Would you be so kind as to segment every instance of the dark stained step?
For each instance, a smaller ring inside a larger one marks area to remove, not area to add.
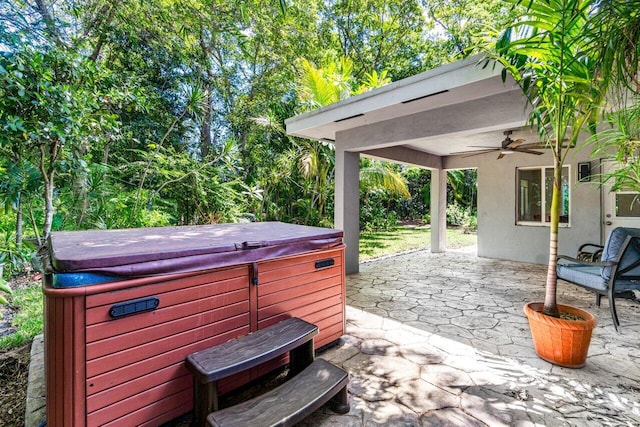
[[[208,425],[214,427],[261,427],[292,426],[301,421],[333,398],[335,403],[334,410],[342,414],[349,412],[349,407],[347,393],[348,373],[342,369],[322,359],[317,359],[301,372],[278,387],[262,395],[242,403],[210,414],[207,418]]]
[[[288,352],[290,357],[289,368],[290,375],[295,375],[311,364],[315,357],[313,341],[313,337],[318,334],[318,327],[298,318],[290,318],[283,321],[242,337],[227,342],[189,355],[186,359],[185,364],[194,377],[194,425],[199,427],[205,424],[205,420],[208,414],[219,409],[217,381],[232,375],[255,367],[278,357]]]
[[[311,340],[318,332],[317,326],[296,318],[290,318],[281,322],[258,331],[213,347],[191,354],[187,358],[186,366],[192,373],[197,381],[203,384],[221,379],[234,374],[257,366],[276,357],[292,350]]]

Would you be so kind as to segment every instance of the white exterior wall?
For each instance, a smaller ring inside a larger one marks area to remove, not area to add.
[[[516,225],[516,167],[553,166],[551,150],[540,150],[546,153],[540,156],[518,153],[509,155],[499,161],[496,152],[464,158],[448,158],[443,162],[446,169],[477,167],[478,183],[478,256],[484,257],[545,264],[548,262],[550,227],[544,226]],[[565,162],[570,168],[570,226],[566,228],[562,226],[559,231],[559,254],[575,256],[578,247],[585,242],[601,243],[601,189],[595,182],[578,182],[578,163],[590,160],[590,150],[585,148],[578,152],[569,154]],[[598,162],[592,161],[592,167]]]

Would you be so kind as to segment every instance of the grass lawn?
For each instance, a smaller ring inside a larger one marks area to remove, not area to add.
[[[43,329],[43,300],[42,287],[40,283],[33,283],[24,288],[14,289],[14,293],[11,297],[11,304],[15,312],[11,320],[11,324],[16,331],[6,336],[0,336],[0,351],[19,346],[32,340],[35,335],[42,333]]]
[[[366,232],[361,232],[360,237],[360,260],[364,260],[376,258],[406,251],[430,247],[430,242],[431,232],[429,227],[399,227],[392,231]],[[446,237],[446,244],[447,248],[451,249],[474,245],[477,243],[477,234],[464,234],[461,229],[456,229],[452,228],[447,230]]]

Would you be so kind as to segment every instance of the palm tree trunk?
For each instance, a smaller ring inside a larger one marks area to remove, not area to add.
[[[548,269],[547,273],[545,299],[542,313],[559,318],[559,313],[556,296],[557,278],[556,268],[557,266],[558,244],[558,235],[560,214],[561,190],[561,180],[562,166],[560,153],[556,153],[554,157],[554,169],[552,199],[550,217],[550,239]]]

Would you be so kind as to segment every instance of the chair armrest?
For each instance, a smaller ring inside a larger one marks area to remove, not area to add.
[[[602,245],[589,243],[585,243],[578,248],[578,252],[582,251],[585,247],[590,247],[590,246],[595,248],[604,249],[604,246]]]
[[[579,259],[563,255],[559,255],[557,259],[558,261],[562,260],[566,260],[576,264],[587,266],[613,267],[614,266],[618,264],[617,262],[591,262],[579,260]]]

